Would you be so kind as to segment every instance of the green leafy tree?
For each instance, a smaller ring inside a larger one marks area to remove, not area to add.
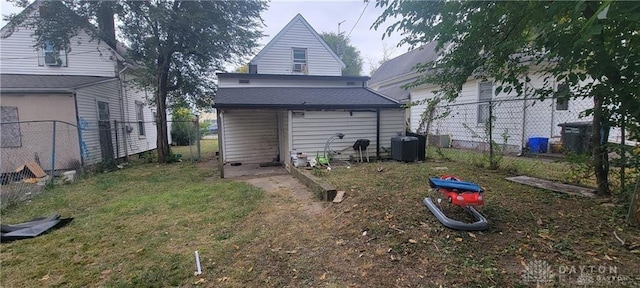
[[[197,135],[195,127],[195,119],[193,114],[186,108],[177,108],[172,112],[171,132],[171,136],[174,143],[179,146],[186,146],[196,142]]]
[[[319,34],[322,38],[328,45],[343,61],[347,67],[342,69],[342,76],[357,76],[361,75],[363,61],[358,50],[350,44],[350,39],[346,37],[343,33],[339,34],[331,32]]]
[[[376,4],[386,9],[373,25],[376,29],[388,19],[400,19],[386,29],[385,36],[398,32],[405,36],[400,42],[414,47],[437,40],[437,49],[440,54],[438,61],[418,64],[415,69],[424,74],[412,86],[430,83],[440,85],[436,95],[447,100],[455,100],[463,85],[470,78],[493,79],[498,85],[496,93],[513,91],[520,95],[533,95],[541,99],[553,96],[555,83],[563,82],[569,85],[571,93],[558,96],[563,100],[577,98],[592,98],[594,107],[584,112],[593,116],[593,149],[592,154],[599,195],[609,195],[608,174],[608,153],[606,143],[608,135],[600,132],[603,127],[622,126],[637,131],[640,118],[640,89],[639,85],[640,51],[637,44],[640,38],[640,2],[608,1],[430,1],[380,0]],[[544,79],[544,85],[535,88],[527,84],[531,79],[531,73],[536,73]]]
[[[260,14],[266,7],[266,2],[261,0],[235,1],[171,1],[165,0],[143,1],[90,1],[66,0],[38,2],[41,17],[29,17],[24,13],[9,17],[14,22],[34,28],[37,47],[49,40],[55,48],[64,49],[69,47],[71,38],[84,29],[96,38],[105,39],[115,48],[115,35],[113,31],[114,13],[118,15],[120,36],[129,45],[128,56],[137,85],[155,92],[153,98],[158,112],[157,139],[158,162],[166,162],[170,153],[167,135],[167,107],[191,105],[198,107],[210,107],[213,103],[215,89],[213,79],[213,72],[222,68],[227,63],[240,63],[241,59],[253,52],[262,33],[258,30],[262,25]],[[27,1],[17,0],[18,4],[27,7]],[[98,23],[100,29],[96,29],[91,23]]]

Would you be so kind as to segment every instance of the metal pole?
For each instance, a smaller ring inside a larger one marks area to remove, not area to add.
[[[116,151],[116,160],[120,158],[119,155],[119,150],[118,129],[118,123],[116,119],[114,119],[114,127],[115,133]]]
[[[488,122],[489,143],[490,157],[489,155],[490,163],[490,169],[494,169],[494,160],[493,139],[492,135],[493,117],[493,112],[492,103],[493,102],[489,101],[489,117]]]
[[[51,179],[50,180],[52,184],[54,179],[55,163],[55,158],[56,138],[56,120],[52,121],[53,125],[53,130],[52,145],[51,164],[51,170],[50,174]]]
[[[191,134],[191,129],[190,124],[192,123],[187,122],[188,139],[190,154],[190,161],[193,163],[194,160],[192,147]]]
[[[625,142],[626,134],[625,128],[626,126],[626,118],[624,114],[621,115],[622,118],[621,129],[621,145],[620,143],[621,149],[620,148],[621,154],[621,171],[620,169],[621,192],[624,193],[625,191],[625,187],[626,177],[625,172],[626,164],[626,140]]]
[[[199,161],[201,157],[201,145],[200,141],[201,137],[199,127],[199,115],[196,115],[195,123],[196,131],[196,138],[197,152],[197,156],[196,160]]]

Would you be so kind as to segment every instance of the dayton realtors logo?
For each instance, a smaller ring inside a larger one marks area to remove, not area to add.
[[[535,284],[537,288],[548,283],[552,283],[556,280],[561,283],[584,286],[605,286],[630,285],[632,286],[640,284],[640,278],[635,278],[620,274],[617,266],[591,265],[581,265],[577,266],[559,265],[556,270],[547,262],[543,260],[536,260],[525,263],[522,273],[522,282]]]

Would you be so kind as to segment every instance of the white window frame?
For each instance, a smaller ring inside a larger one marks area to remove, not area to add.
[[[493,81],[481,81],[483,82],[478,82],[477,91],[478,102],[477,115],[477,125],[484,125],[488,121],[489,113],[489,108],[491,104],[491,100],[495,97],[494,92],[494,85]],[[491,87],[490,92],[491,90],[491,97],[483,97],[482,92],[482,85],[490,83]]]
[[[144,119],[144,104],[138,101],[135,101],[136,117],[138,134],[139,138],[144,138],[146,135]]]
[[[308,49],[306,48],[299,48],[293,47],[292,50],[292,72],[294,73],[298,73],[307,74],[308,60]],[[296,56],[296,50],[298,53],[303,50],[304,54],[304,59],[296,59],[295,54]],[[300,67],[300,69],[296,69],[296,67]],[[301,66],[296,66],[299,65]]]
[[[45,40],[43,44],[39,50],[39,66],[56,67],[67,67],[67,56],[65,50],[57,50],[53,48],[51,41]],[[54,62],[47,62],[47,56],[51,57],[55,57],[56,61]],[[53,56],[48,56],[51,55]]]

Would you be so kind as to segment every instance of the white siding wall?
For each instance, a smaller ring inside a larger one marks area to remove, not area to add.
[[[331,150],[342,151],[342,156],[339,158],[348,159],[350,154],[355,156],[355,151],[351,148],[357,139],[370,139],[370,145],[368,149],[371,156],[375,156],[376,142],[376,113],[371,111],[355,112],[351,113],[348,111],[296,111],[293,114],[292,125],[292,131],[293,137],[292,148],[299,152],[307,153],[311,157],[315,157],[323,154],[325,144],[328,138],[338,132],[345,134],[344,139],[336,139],[331,145]],[[396,136],[398,133],[402,134],[404,127],[404,114],[402,110],[381,111],[381,133],[380,138],[382,147],[390,147],[391,137]]]
[[[147,92],[133,85],[131,76],[127,75],[123,75],[124,80],[124,90],[125,112],[124,114],[126,125],[130,125],[133,129],[131,133],[126,133],[126,138],[120,141],[126,141],[128,155],[132,155],[157,148],[157,128],[154,121],[153,112],[156,108],[150,106],[148,101]],[[145,136],[140,136],[137,123],[136,102],[145,104],[143,110]],[[167,128],[171,128],[169,124]]]
[[[113,125],[113,120],[122,121],[122,114],[121,103],[119,94],[120,85],[120,81],[113,81],[95,85],[79,89],[76,91],[78,114],[81,126],[82,147],[86,147],[85,151],[81,151],[84,155],[85,165],[91,165],[102,161],[98,125],[98,112],[97,101],[109,103],[110,118],[112,133],[112,142],[115,142],[115,133]],[[118,141],[121,143],[119,149],[120,156],[124,155],[125,148],[122,141]],[[114,151],[114,157],[116,154],[116,145],[113,145]]]
[[[292,71],[292,65],[293,61],[292,48],[307,48],[307,53],[308,75],[326,75],[341,76],[341,65],[304,24],[301,20],[297,20],[293,25],[290,30],[287,31],[262,54],[257,63],[257,72],[261,74],[294,74]]]
[[[314,80],[294,80],[272,79],[250,79],[250,83],[243,84],[239,84],[239,78],[223,78],[219,80],[219,87],[224,88],[251,87],[363,87],[363,81],[329,80],[322,81]],[[347,82],[353,82],[353,85],[347,85]]]
[[[405,110],[397,109],[399,110],[381,110],[380,121],[381,119],[380,135],[381,147],[391,148],[391,138],[399,136],[405,135]],[[373,146],[373,150],[370,151],[370,154],[375,152],[375,146]]]
[[[223,118],[222,122],[224,151],[223,152],[224,162],[256,163],[267,162],[271,162],[278,154],[277,116],[277,112],[272,110],[236,110],[232,109],[224,111],[221,115]]]
[[[511,101],[497,102],[493,110],[496,120],[494,124],[493,135],[494,141],[500,144],[504,143],[503,134],[508,136],[506,143],[515,147],[525,146],[530,137],[560,138],[561,128],[557,124],[569,122],[591,121],[591,117],[580,118],[581,113],[593,105],[590,99],[577,99],[569,101],[569,111],[556,111],[555,100],[549,99],[542,101],[533,99],[525,101]],[[430,132],[436,134],[451,134],[453,140],[472,142],[481,142],[485,141],[477,136],[485,135],[484,126],[477,123],[478,111],[477,104],[464,104],[478,102],[478,80],[471,80],[464,84],[461,92],[455,102],[450,104],[450,115],[444,118],[433,122]],[[411,106],[411,129],[416,130],[420,122],[421,114],[426,110],[426,105]],[[412,101],[422,100],[433,97],[432,90],[436,87],[421,87],[412,91]],[[532,79],[530,86],[534,88],[541,88],[545,81],[540,76],[530,75]],[[517,97],[516,92],[508,93],[501,93],[493,98],[497,100],[513,99]],[[613,130],[609,139],[613,139],[617,136],[618,130]]]
[[[0,57],[2,60],[2,65],[0,65],[0,72],[4,74],[33,74],[56,75],[70,75],[116,77],[116,59],[111,49],[103,42],[96,40],[91,40],[90,36],[82,32],[77,36],[70,40],[71,48],[67,55],[67,67],[43,66],[39,66],[39,53],[34,46],[35,40],[31,35],[33,31],[25,28],[21,28],[7,38],[0,39]]]

